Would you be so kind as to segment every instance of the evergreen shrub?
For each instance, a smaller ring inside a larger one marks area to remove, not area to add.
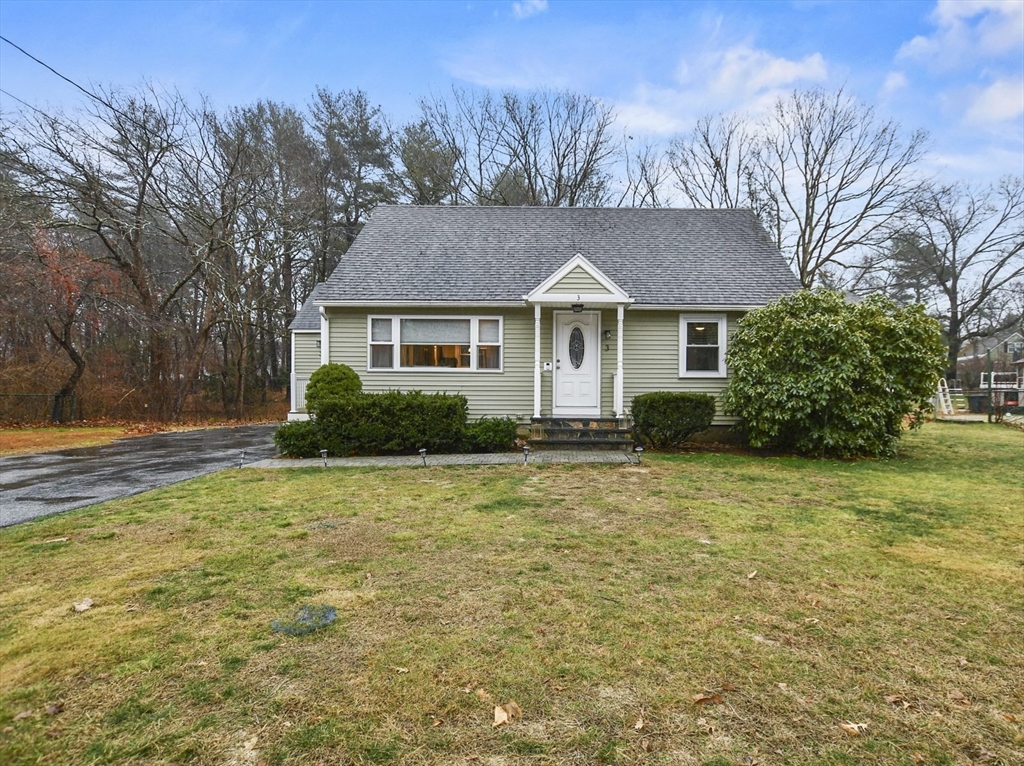
[[[483,418],[467,426],[465,447],[466,451],[477,453],[508,452],[514,447],[519,423],[513,418],[505,417],[503,418]]]
[[[301,458],[318,457],[321,443],[320,430],[317,422],[310,420],[305,421],[294,421],[283,424],[275,431],[273,438],[280,454],[294,458]]]
[[[666,392],[647,392],[634,397],[631,406],[634,433],[641,442],[647,446],[659,448],[671,448],[680,445],[696,433],[705,430],[711,425],[716,409],[714,397],[706,394]]]
[[[359,394],[362,390],[362,384],[358,375],[351,367],[341,364],[332,363],[320,366],[311,376],[306,388],[305,400],[307,411],[315,416],[318,414],[324,402],[346,398],[350,396]]]

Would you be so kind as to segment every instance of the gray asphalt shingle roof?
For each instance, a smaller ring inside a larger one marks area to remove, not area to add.
[[[319,298],[325,283],[321,282],[316,284],[290,324],[289,329],[293,331],[320,331],[320,320],[319,309],[313,302]]]
[[[641,305],[757,306],[800,288],[798,281],[752,212],[743,210],[511,207],[379,206],[315,299],[324,302],[392,302],[396,301],[517,302],[577,253],[581,253]]]

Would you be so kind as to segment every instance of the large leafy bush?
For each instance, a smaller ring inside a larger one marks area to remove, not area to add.
[[[706,394],[693,393],[652,392],[634,396],[631,406],[634,433],[645,445],[663,448],[678,446],[694,434],[707,429],[711,424],[716,409],[714,397]]]
[[[751,445],[812,455],[846,457],[863,456],[893,457],[908,415],[915,424],[927,406],[946,359],[938,322],[926,316],[921,306],[902,307],[883,297],[871,297],[860,303],[847,302],[841,294],[830,291],[801,291],[745,315],[730,343],[727,360],[732,376],[722,402],[727,413],[740,416]]]

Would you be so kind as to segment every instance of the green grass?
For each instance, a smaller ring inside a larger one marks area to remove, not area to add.
[[[235,470],[0,532],[0,763],[406,763],[911,764],[1024,763],[1024,434],[1000,426],[932,424],[908,436],[899,460],[838,462],[707,453],[652,456],[639,466],[524,466],[370,470]],[[291,618],[302,604],[331,604],[338,612],[336,623],[311,635],[291,637],[270,631],[271,620]],[[511,700],[522,706],[522,720],[492,729],[493,706]],[[695,705],[694,695],[718,692],[722,704]],[[845,735],[842,723],[867,723],[861,736]],[[96,604],[77,616],[71,606],[87,596]]]

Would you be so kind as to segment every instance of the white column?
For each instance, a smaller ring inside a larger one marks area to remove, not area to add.
[[[533,417],[539,418],[541,414],[541,304],[535,304],[534,309],[534,330],[535,334],[534,343],[534,355],[535,359],[534,378],[534,396]]]
[[[325,308],[321,306],[319,309],[320,317],[321,362],[321,365],[327,365],[330,361],[329,334],[329,324]]]
[[[295,333],[289,333],[290,345],[290,391],[291,397],[290,412],[298,412],[296,393],[295,351]]]
[[[623,397],[624,393],[623,368],[623,339],[624,317],[624,304],[617,304],[617,344],[616,359],[617,363],[614,396],[614,406],[616,417],[623,417],[624,407]]]

